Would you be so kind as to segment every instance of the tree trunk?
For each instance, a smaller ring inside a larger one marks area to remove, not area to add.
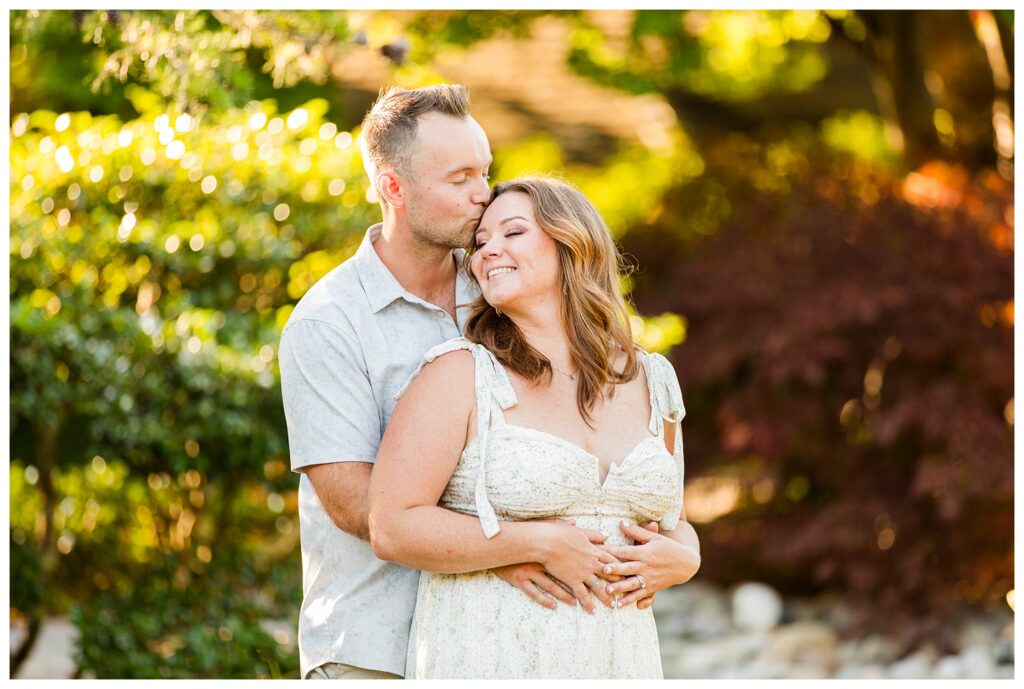
[[[42,617],[40,613],[34,613],[29,616],[27,634],[25,639],[18,648],[10,657],[10,677],[14,678],[20,668],[31,652],[37,640],[40,629],[41,629]]]
[[[915,167],[929,159],[944,157],[937,136],[933,119],[935,106],[927,88],[920,44],[922,28],[920,11],[908,11],[872,10],[859,12],[870,32],[865,46],[872,63],[875,89],[882,115],[899,130],[899,141],[895,142],[909,165]]]
[[[36,463],[39,473],[39,489],[43,497],[43,522],[41,532],[37,534],[36,543],[39,554],[41,586],[45,590],[47,582],[59,563],[53,520],[57,499],[53,483],[53,475],[57,462],[57,445],[60,433],[60,425],[43,426],[39,432],[37,440]],[[28,632],[25,640],[11,657],[10,676],[13,677],[30,654],[37,640],[45,611],[42,606],[36,610],[24,611],[28,618]]]

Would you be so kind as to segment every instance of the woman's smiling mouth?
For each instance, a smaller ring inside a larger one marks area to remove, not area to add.
[[[497,275],[513,272],[517,269],[513,267],[499,267],[491,269],[487,273],[487,278],[490,279]]]

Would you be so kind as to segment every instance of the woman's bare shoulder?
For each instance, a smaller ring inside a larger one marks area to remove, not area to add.
[[[396,433],[409,433],[457,444],[461,447],[466,441],[466,432],[475,408],[474,379],[474,361],[472,353],[463,349],[443,353],[421,367],[402,393],[388,423],[386,436],[392,433],[392,427],[399,429]]]
[[[456,349],[442,354],[424,365],[416,379],[410,386],[410,390],[415,386],[421,388],[428,387],[446,392],[468,390],[472,393],[474,382],[474,358],[472,353],[465,349]]]

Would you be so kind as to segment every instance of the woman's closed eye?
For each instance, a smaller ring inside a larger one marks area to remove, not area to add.
[[[517,227],[511,227],[504,234],[505,237],[509,237],[522,234],[526,231]],[[475,240],[473,247],[476,250],[483,248],[486,244],[488,240],[479,238]]]

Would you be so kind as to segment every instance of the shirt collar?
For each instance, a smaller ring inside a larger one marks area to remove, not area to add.
[[[378,223],[368,229],[355,255],[356,262],[362,284],[373,313],[378,312],[398,299],[402,298],[412,303],[425,304],[427,303],[406,291],[381,260],[373,246],[374,242],[379,238],[382,225]],[[466,307],[480,294],[463,269],[465,249],[455,249],[453,253],[456,264],[456,307]]]
[[[460,248],[453,251],[455,258],[457,271],[456,280],[456,304],[457,308],[467,307],[480,296],[480,291],[476,284],[468,275],[465,266],[466,251]]]
[[[373,313],[376,313],[397,299],[405,295],[405,290],[380,259],[373,247],[374,241],[380,236],[381,224],[379,223],[370,227],[366,232],[360,245],[356,252],[355,257],[362,284],[369,301]]]

